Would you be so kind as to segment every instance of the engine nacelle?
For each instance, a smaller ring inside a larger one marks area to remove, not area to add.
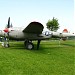
[[[46,36],[49,36],[53,34],[49,31],[45,31],[42,33]]]

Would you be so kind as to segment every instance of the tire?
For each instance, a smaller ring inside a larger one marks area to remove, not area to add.
[[[26,49],[31,50],[35,47],[34,46],[33,43],[29,42],[27,42],[26,45]]]

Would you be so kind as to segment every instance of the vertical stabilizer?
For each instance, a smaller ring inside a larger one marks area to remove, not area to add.
[[[65,29],[64,28],[63,33],[68,33],[68,31],[69,30]]]

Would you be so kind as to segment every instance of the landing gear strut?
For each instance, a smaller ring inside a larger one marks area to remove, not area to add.
[[[40,43],[41,40],[38,40],[37,45],[37,51],[39,49]]]
[[[9,39],[5,37],[3,39],[2,46],[5,47],[9,47]]]

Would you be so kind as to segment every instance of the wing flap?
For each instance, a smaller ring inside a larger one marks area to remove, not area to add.
[[[22,31],[26,33],[30,33],[41,34],[43,30],[43,28],[44,28],[42,24],[38,22],[32,22]]]

